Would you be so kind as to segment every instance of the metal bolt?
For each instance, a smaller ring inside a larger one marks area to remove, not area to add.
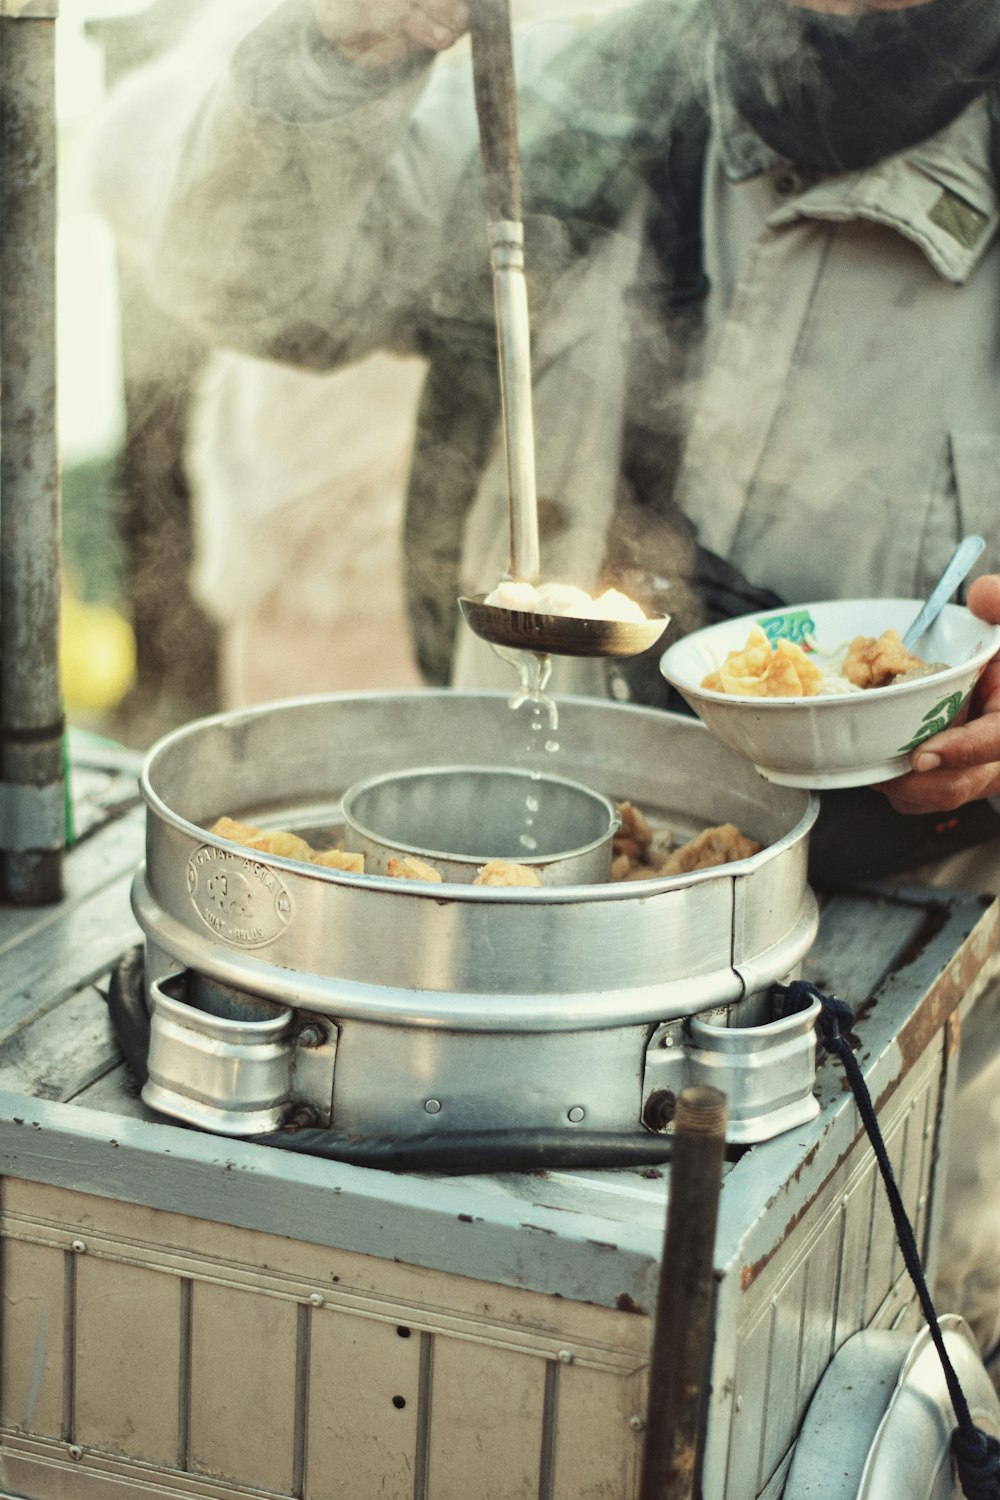
[[[585,1109],[581,1106],[572,1106],[568,1112],[568,1120],[576,1124],[585,1118]]]
[[[440,1100],[432,1098],[425,1101],[424,1106],[425,1112],[429,1114],[434,1115],[440,1112],[442,1108],[442,1104]]]
[[[652,1131],[664,1131],[675,1116],[677,1103],[676,1096],[672,1090],[658,1089],[650,1093],[643,1110],[643,1123]]]
[[[673,1048],[675,1044],[675,1039],[672,1033],[668,1033],[664,1036],[663,1043],[663,1048]]]
[[[326,1041],[326,1035],[323,1029],[315,1024],[310,1024],[303,1027],[299,1033],[297,1039],[300,1046],[309,1049],[315,1049],[323,1046]]]
[[[81,1253],[85,1253],[87,1249],[87,1246],[85,1241],[81,1239],[74,1239],[71,1243],[71,1248],[74,1252]]]
[[[639,1414],[632,1414],[629,1419],[629,1425],[632,1430],[636,1432],[640,1432],[644,1430],[646,1425],[645,1418]]]
[[[68,1456],[74,1460],[80,1460],[83,1456],[84,1449],[79,1444],[70,1444],[67,1448]]]
[[[291,1109],[282,1122],[286,1129],[295,1130],[319,1127],[325,1123],[319,1110],[312,1106],[300,1102]]]
[[[565,1349],[559,1349],[557,1356],[559,1362],[566,1364],[573,1364],[575,1357],[571,1351]]]
[[[325,1301],[324,1295],[318,1292],[313,1292],[309,1297],[310,1304],[316,1307],[321,1307],[324,1305]]]

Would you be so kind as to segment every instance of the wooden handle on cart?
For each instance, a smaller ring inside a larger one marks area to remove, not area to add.
[[[521,217],[521,195],[516,93],[509,0],[468,0],[476,104],[482,157],[486,183],[487,210],[491,221],[519,221]]]
[[[727,1121],[726,1095],[711,1087],[699,1086],[682,1090],[678,1095],[664,1249],[661,1261],[651,1360],[645,1443],[639,1500],[690,1500],[694,1496],[714,1308],[714,1251]]]

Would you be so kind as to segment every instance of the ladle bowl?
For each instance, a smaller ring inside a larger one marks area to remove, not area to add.
[[[667,627],[670,616],[658,613],[642,621],[631,621],[538,613],[486,603],[486,595],[460,597],[458,602],[464,618],[477,636],[493,645],[542,654],[587,657],[626,657],[639,654],[655,645]]]

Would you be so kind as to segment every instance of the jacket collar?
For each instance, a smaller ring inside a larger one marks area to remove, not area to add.
[[[741,182],[775,169],[799,182],[798,189],[784,198],[767,218],[768,226],[779,227],[801,218],[846,221],[860,218],[888,226],[916,244],[940,276],[958,286],[966,281],[992,241],[1000,224],[1000,199],[990,157],[990,128],[986,98],[980,97],[944,129],[921,143],[864,169],[825,176],[797,170],[768,146],[738,113],[718,69],[713,42],[709,62],[709,97],[713,128],[724,173],[731,182]]]

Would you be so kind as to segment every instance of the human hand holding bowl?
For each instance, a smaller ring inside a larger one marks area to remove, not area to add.
[[[974,688],[960,724],[953,725],[924,741],[910,755],[911,772],[877,786],[898,812],[910,814],[952,811],[966,803],[1000,793],[1000,652],[985,667]],[[977,579],[968,587],[967,602],[969,610],[987,624],[1000,625],[1000,574],[988,574]]]

